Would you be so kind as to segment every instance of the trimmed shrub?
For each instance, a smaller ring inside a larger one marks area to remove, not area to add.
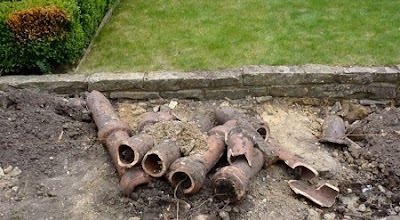
[[[42,0],[4,1],[0,0],[0,74],[9,74],[33,72],[50,73],[52,67],[62,64],[72,64],[76,62],[83,52],[97,28],[97,26],[110,6],[116,0],[94,0],[90,1],[78,0]]]

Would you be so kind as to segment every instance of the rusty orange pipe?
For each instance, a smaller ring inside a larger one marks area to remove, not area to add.
[[[222,155],[225,149],[225,137],[230,130],[234,127],[236,123],[235,119],[227,122],[223,125],[217,126],[209,131],[209,136],[207,140],[208,149],[202,152],[197,153],[189,156],[180,158],[173,163],[170,168],[170,171],[168,175],[168,180],[172,186],[177,186],[182,181],[183,193],[188,194],[193,194],[199,191],[203,184],[205,180],[206,175],[215,165]]]
[[[239,158],[230,165],[222,168],[216,173],[214,175],[212,179],[212,183],[213,191],[216,197],[229,203],[233,203],[241,200],[245,197],[249,180],[257,174],[261,169],[264,163],[264,159],[262,153],[259,149],[254,149],[254,153],[253,166],[250,166],[244,158]]]
[[[102,142],[106,144],[107,148],[117,170],[120,175],[124,174],[125,169],[118,164],[118,148],[124,140],[128,139],[131,136],[132,132],[128,124],[125,123],[120,120],[117,114],[114,110],[111,104],[107,98],[103,94],[99,92],[94,90],[88,95],[87,100],[87,105],[98,128],[98,137]]]
[[[120,184],[120,185],[123,195],[128,196],[130,196],[137,186],[151,183],[151,179],[150,179],[149,175],[146,174],[141,167],[134,167],[134,168],[127,170],[125,174],[121,177]]]
[[[179,145],[174,141],[167,140],[162,142],[156,146],[148,152],[147,152],[142,161],[142,167],[144,171],[148,174],[153,177],[160,177],[164,175],[167,171],[167,170],[174,161],[181,157],[181,153]]]
[[[124,140],[119,146],[118,149],[118,162],[119,166],[126,168],[130,168],[134,166],[141,161],[146,153],[152,148],[154,144],[153,139],[151,135],[145,133],[141,133],[141,134],[136,135]]]

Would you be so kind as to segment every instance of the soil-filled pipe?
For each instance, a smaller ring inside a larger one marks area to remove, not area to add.
[[[245,197],[249,180],[257,174],[261,169],[264,163],[264,159],[262,153],[259,149],[254,149],[253,165],[251,167],[244,158],[239,158],[230,165],[222,168],[216,173],[214,175],[212,179],[212,183],[213,191],[217,198],[226,201],[230,203],[236,202],[241,200]]]
[[[146,153],[152,148],[154,143],[151,135],[145,133],[141,133],[141,134],[136,135],[129,138],[125,140],[119,145],[118,150],[118,162],[119,166],[127,168],[133,167],[134,166],[141,161]]]
[[[107,148],[112,159],[116,167],[119,174],[122,175],[125,169],[118,164],[118,148],[124,140],[128,139],[131,136],[132,132],[128,124],[125,123],[120,120],[117,114],[114,110],[111,104],[107,98],[103,94],[99,92],[94,90],[88,95],[87,100],[87,105],[98,128],[98,137],[102,142],[106,144]]]
[[[142,161],[142,166],[144,171],[148,174],[153,177],[160,177],[164,175],[167,171],[171,164],[176,160],[181,157],[181,153],[179,145],[174,141],[166,140],[157,145],[152,149],[148,152],[147,152]]]
[[[127,170],[126,170],[125,174],[121,177],[120,184],[120,185],[123,195],[128,196],[130,196],[137,186],[151,183],[151,180],[148,174],[145,173],[141,167],[134,167],[134,168]]]
[[[142,119],[139,123],[138,126],[138,131],[141,132],[148,129],[150,126],[154,124],[162,121],[166,121],[175,120],[176,118],[175,116],[168,112],[161,111],[159,112],[148,112],[143,114]]]
[[[199,191],[203,184],[205,180],[206,175],[215,165],[218,161],[222,155],[225,149],[225,137],[230,130],[234,127],[236,123],[235,119],[227,122],[223,125],[215,127],[209,131],[209,136],[207,140],[207,150],[185,157],[180,158],[173,163],[170,168],[170,171],[168,175],[168,180],[172,186],[177,186],[179,183],[183,188],[183,192],[186,194],[193,194]]]

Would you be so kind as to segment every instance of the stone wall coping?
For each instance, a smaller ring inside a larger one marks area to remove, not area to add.
[[[250,96],[263,97],[261,96],[336,98],[357,98],[390,99],[400,101],[400,65],[388,66],[330,66],[315,64],[307,64],[298,66],[289,65],[285,66],[251,65],[236,69],[230,69],[207,71],[193,71],[187,72],[166,70],[162,71],[117,73],[103,72],[87,74],[66,74],[17,76],[0,76],[0,91],[7,91],[17,89],[27,89],[62,94],[75,94],[95,90],[101,91],[112,98],[145,99],[166,98],[215,99],[226,97],[236,99]]]

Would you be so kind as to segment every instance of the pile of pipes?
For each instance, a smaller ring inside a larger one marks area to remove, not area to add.
[[[158,112],[148,112],[144,114],[135,134],[125,122],[121,121],[106,97],[97,91],[92,91],[87,98],[87,105],[98,128],[98,138],[105,144],[121,178],[120,185],[124,195],[130,196],[137,185],[150,183],[152,178],[157,178],[165,176],[169,183],[175,187],[180,186],[185,194],[195,194],[200,190],[206,179],[206,174],[216,165],[226,150],[227,160],[230,165],[220,168],[212,177],[212,190],[218,198],[230,203],[242,200],[245,196],[249,180],[257,174],[261,169],[281,160],[293,169],[301,169],[301,178],[307,180],[317,177],[318,172],[307,164],[302,162],[300,158],[281,148],[275,141],[271,139],[269,129],[266,123],[256,118],[251,118],[230,107],[222,107],[215,109],[211,118],[200,115],[195,116],[193,120],[202,132],[207,132],[206,146],[201,150],[183,156],[179,144],[174,140],[166,140],[156,143],[153,137],[149,131],[154,124],[178,119],[172,114],[170,109],[163,108]],[[327,208],[333,204],[338,192],[337,188],[327,184],[317,189],[312,188],[302,181],[298,180],[291,180],[288,185],[296,192],[303,195],[320,205]]]

